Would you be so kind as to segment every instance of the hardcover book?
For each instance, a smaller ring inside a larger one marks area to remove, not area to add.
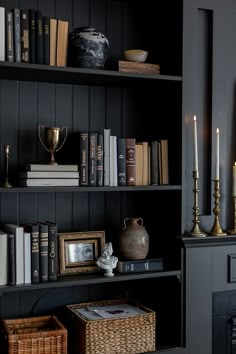
[[[0,231],[0,285],[6,285],[8,282],[8,251],[7,253],[8,245],[8,237],[7,233],[1,230]]]
[[[118,65],[119,72],[141,73],[148,74],[160,74],[160,65],[158,64],[147,63],[135,62],[127,61],[123,60],[119,60]]]
[[[24,9],[22,9],[20,10],[21,22],[21,45],[21,62],[24,63],[29,63],[29,23],[28,10]]]
[[[125,138],[118,138],[117,141],[117,157],[118,183],[119,186],[125,186],[126,184],[126,153]]]
[[[36,11],[35,17],[36,25],[36,63],[39,64],[43,64],[43,22],[42,15],[41,11]]]
[[[97,184],[97,157],[96,153],[97,145],[97,132],[90,132],[89,135],[89,162],[88,160],[89,168],[89,185],[94,186],[98,185]]]
[[[13,11],[14,33],[14,37],[15,55],[15,61],[18,63],[22,62],[21,61],[21,22],[20,9],[18,8],[14,8]]]
[[[13,25],[14,27],[13,20],[13,15],[12,11],[7,11],[6,22],[6,58],[8,62],[14,62],[14,30]]]
[[[33,9],[29,9],[29,53],[30,63],[36,63],[36,32],[35,15],[35,10]]]
[[[30,178],[26,179],[20,179],[19,181],[19,185],[22,186],[32,187],[37,186],[79,186],[79,179],[77,178]]]
[[[50,18],[47,16],[43,16],[43,62],[45,65],[49,65],[50,63]]]
[[[89,138],[88,136],[88,132],[84,132],[86,133],[80,133],[80,185],[83,186],[87,186],[88,184],[89,179],[88,178],[88,170],[89,172],[88,166],[89,150],[89,146],[88,142]]]
[[[15,244],[15,235],[12,233],[8,233],[8,283],[12,285],[15,285],[16,283],[16,263]]]
[[[134,138],[126,138],[126,182],[128,186],[132,186],[136,185],[136,148],[135,150],[136,139]]]
[[[28,171],[75,171],[73,172],[78,171],[78,165],[64,164],[55,165],[43,164],[37,164],[31,163],[29,164],[25,164],[25,170]]]
[[[111,129],[108,128],[107,130],[105,127],[104,132],[104,186],[109,186],[110,184],[110,141]]]
[[[48,281],[48,225],[44,223],[39,223],[39,254],[40,274],[40,281]]]
[[[58,268],[58,231],[57,224],[52,222],[45,222],[48,226],[48,280],[51,281],[57,280]]]
[[[5,7],[0,7],[0,61],[5,61]]]
[[[23,224],[24,230],[25,232],[29,232],[31,235],[31,282],[34,283],[38,283],[40,279],[39,276],[40,272],[39,253],[39,225],[36,223],[29,223],[27,224]]]
[[[98,135],[97,146],[97,185],[99,186],[103,186],[103,176],[104,162],[104,158],[103,154],[104,150],[104,138],[103,134],[99,133]]]
[[[117,271],[121,273],[143,272],[154,271],[162,271],[164,268],[163,262],[163,258],[157,258],[155,259],[150,259],[136,260],[118,261],[117,267]]]
[[[19,177],[22,178],[79,178],[79,172],[67,171],[22,171],[19,173]]]

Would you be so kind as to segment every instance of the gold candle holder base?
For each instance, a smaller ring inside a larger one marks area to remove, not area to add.
[[[1,187],[6,188],[12,188],[13,187],[9,181],[8,180],[7,178],[2,185],[1,186]]]
[[[216,180],[214,180],[214,193],[213,195],[215,199],[215,206],[213,210],[215,217],[214,223],[211,231],[209,234],[209,235],[214,236],[223,236],[227,235],[227,233],[223,231],[220,225],[219,217],[220,213],[220,180],[218,179]]]
[[[194,170],[193,172],[194,186],[193,193],[194,191],[194,197],[193,216],[193,227],[191,231],[188,234],[189,237],[205,237],[208,235],[200,229],[199,222],[200,224],[199,217],[199,204],[198,200],[199,188],[199,172],[198,170]]]
[[[236,196],[233,196],[232,201],[233,199],[233,229],[227,231],[227,234],[230,235],[236,235]]]
[[[10,147],[9,145],[5,145],[4,148],[4,155],[5,153],[4,160],[5,176],[5,180],[2,184],[1,186],[4,188],[11,188],[12,186],[8,179],[8,167],[9,155]]]

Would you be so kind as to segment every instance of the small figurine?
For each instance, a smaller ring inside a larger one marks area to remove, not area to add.
[[[116,256],[112,256],[113,250],[112,243],[110,242],[106,243],[105,244],[101,255],[98,259],[96,263],[99,268],[105,270],[104,276],[114,276],[113,270],[117,265],[118,259]]]

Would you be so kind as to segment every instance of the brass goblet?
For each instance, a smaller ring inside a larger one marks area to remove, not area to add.
[[[61,149],[65,142],[67,137],[67,127],[65,126],[61,128],[57,127],[44,127],[43,125],[39,125],[38,128],[38,133],[40,141],[42,145],[50,154],[50,160],[48,164],[53,165],[58,165],[58,163],[56,162],[54,154]],[[60,134],[63,133],[64,131],[64,137],[61,143],[60,144],[61,137],[60,139]]]

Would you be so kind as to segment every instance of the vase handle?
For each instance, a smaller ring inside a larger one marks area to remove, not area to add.
[[[143,226],[143,218],[139,217],[137,220],[138,224],[140,221],[140,225]]]

